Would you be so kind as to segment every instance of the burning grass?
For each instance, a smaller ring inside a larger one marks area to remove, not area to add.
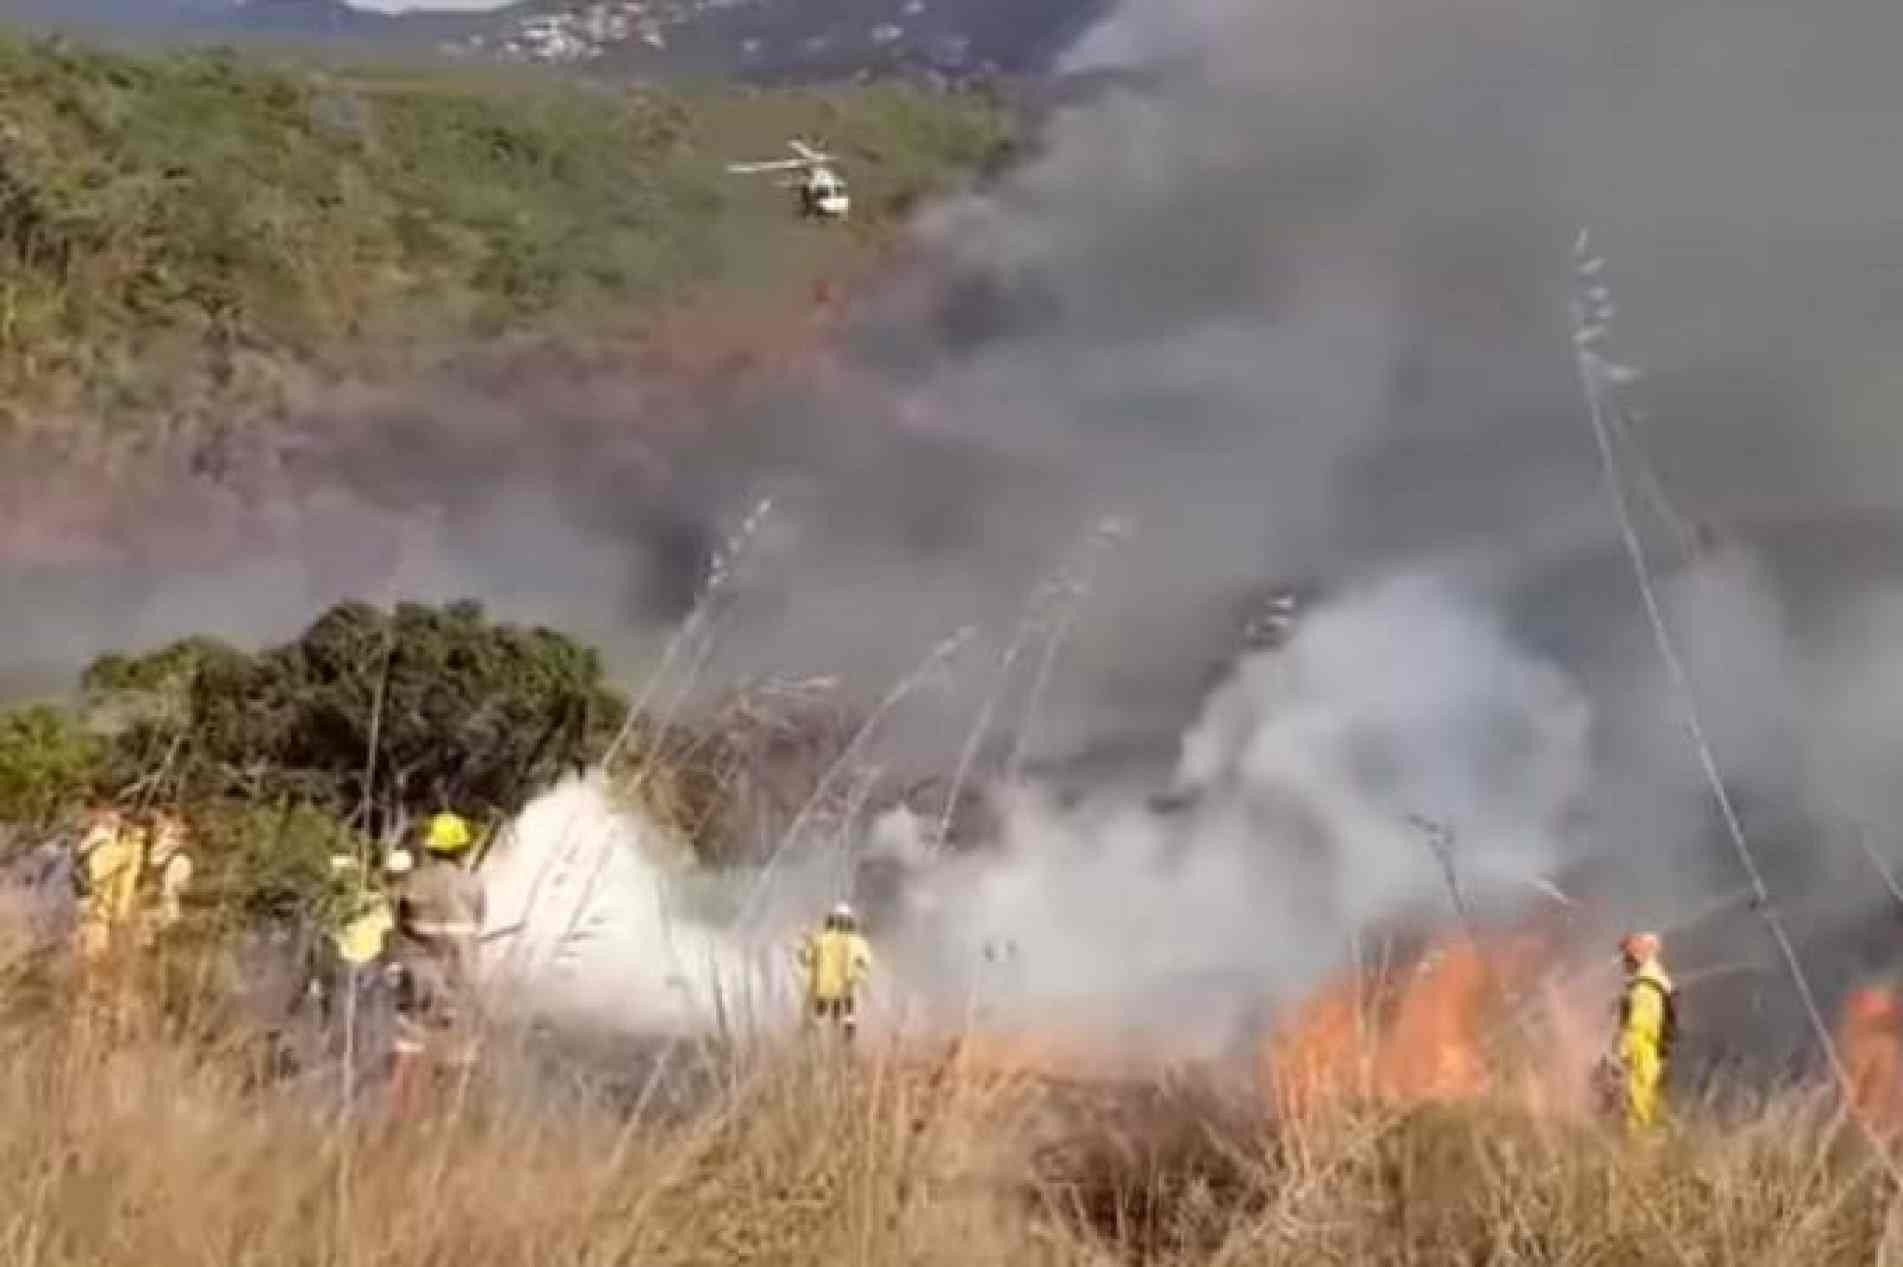
[[[1515,932],[1486,936],[1452,935],[1427,944],[1418,954],[1343,973],[1276,1025],[1262,1051],[1262,1074],[1269,1098],[1283,1116],[1299,1119],[1346,1104],[1401,1105],[1468,1102],[1493,1097],[1519,1102],[1540,1115],[1578,1118],[1586,1113],[1598,1028],[1578,1003],[1586,991],[1560,988],[1571,980],[1564,959],[1537,935]]]
[[[223,973],[193,972],[165,1009],[126,1008],[114,1042],[88,1042],[67,981],[53,981],[46,1010],[15,1011],[0,1039],[0,1188],[7,1200],[0,1264],[635,1263],[1255,1264],[1372,1263],[1868,1263],[1897,1252],[1896,1191],[1830,1096],[1795,1088],[1727,1118],[1685,1105],[1678,1128],[1649,1147],[1492,1093],[1333,1103],[1280,1123],[1249,1090],[1210,1074],[1098,1081],[1016,1073],[970,1057],[973,1046],[915,1046],[870,1037],[849,1062],[809,1041],[677,1051],[669,1068],[699,1092],[667,1113],[628,1106],[613,1061],[534,1062],[504,1042],[478,1078],[442,1091],[415,1119],[388,1120],[371,1094],[346,1118],[329,1082],[262,1078],[258,1035],[218,999]],[[48,970],[23,937],[9,939],[0,969],[10,997]]]

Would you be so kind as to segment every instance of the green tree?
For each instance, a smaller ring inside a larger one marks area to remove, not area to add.
[[[64,809],[93,793],[104,772],[105,747],[100,739],[84,730],[72,714],[42,705],[0,714],[0,821],[35,829],[45,829]]]
[[[97,662],[86,676],[94,690],[132,688],[162,696],[181,691],[186,706],[176,718],[163,708],[143,711],[115,738],[121,778],[168,747],[164,731],[184,727],[172,796],[197,799],[239,797],[256,802],[309,805],[376,833],[398,815],[420,816],[446,803],[474,817],[510,815],[565,768],[595,760],[625,716],[626,703],[604,685],[597,652],[555,631],[493,623],[475,602],[438,607],[402,603],[389,613],[363,603],[344,603],[325,612],[296,641],[249,656],[207,643],[166,647],[148,657]]]

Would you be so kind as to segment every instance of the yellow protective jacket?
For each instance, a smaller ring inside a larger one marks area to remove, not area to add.
[[[361,967],[376,961],[383,953],[389,936],[396,926],[395,914],[389,899],[380,892],[370,889],[359,899],[351,900],[330,936],[338,956],[346,964]]]
[[[134,913],[146,854],[146,838],[143,829],[128,825],[114,827],[103,825],[93,828],[81,842],[81,863],[78,874],[81,889],[80,948],[89,959],[101,955],[110,947],[113,930],[126,924]]]
[[[1638,1130],[1655,1124],[1659,1113],[1665,1064],[1671,1037],[1674,986],[1657,961],[1648,961],[1629,977],[1621,1000],[1618,1054],[1625,1080],[1625,1106],[1628,1125]]]
[[[871,951],[865,938],[856,932],[828,929],[808,936],[800,947],[799,960],[807,972],[810,998],[817,1003],[851,999],[868,978],[872,965]]]

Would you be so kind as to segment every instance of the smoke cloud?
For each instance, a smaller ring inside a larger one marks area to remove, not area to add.
[[[1346,615],[1317,617],[1355,670],[1316,680],[1294,701],[1263,685],[1225,688],[1186,743],[1185,774],[1233,768],[1189,821],[1159,822],[1140,809],[1025,810],[1006,835],[1022,868],[980,872],[949,905],[973,925],[1051,922],[1034,1007],[1089,982],[1139,1015],[1161,1003],[1135,946],[1183,963],[1298,984],[1315,970],[1299,950],[1328,940],[1439,889],[1420,842],[1393,828],[1394,807],[1322,737],[1359,732],[1368,764],[1407,770],[1419,814],[1456,820],[1479,859],[1521,879],[1553,866],[1593,878],[1599,946],[1622,924],[1674,928],[1740,882],[1606,504],[1563,327],[1571,239],[1586,224],[1611,256],[1619,341],[1653,371],[1633,393],[1625,478],[1649,511],[1645,532],[1705,732],[1773,888],[1826,978],[1844,967],[1836,945],[1875,914],[1868,875],[1832,824],[1860,800],[1833,771],[1862,767],[1874,788],[1893,742],[1876,709],[1836,710],[1901,631],[1858,593],[1887,585],[1895,495],[1865,464],[1890,447],[1861,418],[1889,380],[1872,321],[1886,301],[1879,209],[1898,202],[1894,162],[1877,171],[1873,146],[1899,105],[1865,50],[1903,32],[1903,18],[1874,4],[1835,5],[1812,28],[1765,7],[1450,4],[1406,11],[1372,4],[1125,6],[1075,50],[1076,69],[1146,65],[1152,82],[1058,114],[1035,162],[994,191],[934,210],[920,228],[942,272],[923,310],[876,306],[866,312],[859,354],[907,392],[915,425],[1028,469],[1063,472],[1064,499],[997,505],[1018,552],[1089,508],[1115,507],[1139,526],[1114,580],[1093,594],[1040,732],[1059,747],[1177,732],[1198,702],[1238,596],[1270,580],[1460,577],[1466,617],[1437,619],[1396,602],[1386,637],[1422,637],[1421,655],[1400,657]],[[1756,921],[1739,905],[1680,937],[1690,963],[1744,959],[1772,982],[1749,1022],[1793,1033],[1796,1019]],[[1208,822],[1247,822],[1261,789],[1233,769],[1263,750],[1299,754],[1273,783],[1303,787],[1308,826],[1254,824],[1269,861],[1253,877]],[[1558,664],[1554,679],[1461,730],[1473,695],[1412,690],[1413,677],[1518,681],[1521,658]],[[981,501],[953,576],[980,562],[1011,575]],[[1716,548],[1694,556],[1656,503],[1662,487],[1677,514],[1721,525]],[[1513,785],[1483,775],[1499,751],[1543,753]],[[1189,859],[1182,897],[1148,863],[1154,849]],[[1228,915],[1231,897],[1293,933],[1288,943]],[[1356,729],[1364,688],[1392,703]],[[1805,89],[1762,91],[1773,65]],[[1163,915],[1134,925],[1124,908],[1152,901]],[[827,645],[851,632],[811,616]],[[1286,893],[1317,923],[1287,917]]]
[[[1315,978],[1356,929],[1418,907],[1445,921],[1444,879],[1406,814],[1448,824],[1477,903],[1550,875],[1591,876],[1598,939],[1625,922],[1673,926],[1742,878],[1720,833],[1608,511],[1568,347],[1569,246],[1585,225],[1609,256],[1619,350],[1649,370],[1629,396],[1627,468],[1711,742],[1775,883],[1827,972],[1874,899],[1845,822],[1879,839],[1892,815],[1899,629],[1893,361],[1903,90],[1887,62],[1903,33],[1903,9],[1873,0],[1810,7],[1603,0],[1146,4],[1131,0],[1079,41],[1069,67],[1151,72],[1051,117],[1033,158],[994,187],[929,210],[917,228],[918,272],[865,299],[842,344],[840,376],[771,392],[742,387],[683,399],[611,374],[424,386],[383,400],[314,400],[303,450],[263,463],[276,510],[222,512],[240,546],[193,570],[154,556],[9,582],[5,636],[29,657],[222,622],[216,633],[287,632],[323,599],[350,592],[469,593],[599,640],[630,670],[683,611],[708,551],[760,496],[777,499],[748,585],[725,616],[710,683],[761,670],[834,673],[875,699],[960,625],[982,631],[951,691],[907,715],[940,761],[955,757],[986,698],[1024,693],[995,675],[1033,594],[1103,514],[1126,515],[1136,531],[1081,596],[1035,720],[1033,760],[1050,766],[1108,749],[1140,752],[1139,779],[1106,779],[1076,806],[1024,793],[994,857],[922,868],[894,954],[911,979],[955,996],[972,947],[1000,935],[1020,946],[1018,997],[1031,1012],[1062,998],[1138,1017],[1197,981],[1233,972],[1290,991]],[[1210,671],[1232,660],[1240,610],[1264,585],[1317,581],[1328,598],[1285,651],[1243,664],[1212,695]],[[1767,960],[1755,924],[1734,910],[1673,942],[1689,958]],[[1714,542],[1699,555],[1658,511],[1655,487]],[[1160,816],[1143,799],[1174,778],[1190,807]],[[155,518],[203,516],[178,493],[144,509]],[[254,570],[241,584],[213,579],[235,556]]]
[[[1561,835],[1590,777],[1588,705],[1564,674],[1515,645],[1497,622],[1449,585],[1406,577],[1346,596],[1315,617],[1281,652],[1244,661],[1185,735],[1178,782],[1194,798],[1185,809],[1164,815],[1127,789],[1103,788],[1080,805],[1061,806],[1035,786],[1012,795],[996,847],[950,861],[918,863],[878,929],[886,998],[953,1024],[975,994],[991,1018],[1021,1025],[1061,1014],[1067,1027],[1141,1029],[1165,1007],[1192,1018],[1170,1035],[1172,1046],[1222,1046],[1263,1002],[1296,996],[1336,963],[1356,931],[1404,915],[1453,916],[1441,862],[1413,817],[1430,805],[1453,826],[1452,876],[1470,909],[1524,902],[1566,853]],[[489,879],[497,927],[527,926],[497,957],[526,976],[537,1004],[641,1028],[712,1024],[716,999],[783,1002],[793,939],[849,878],[823,855],[801,857],[770,878],[747,872],[712,878],[665,866],[665,839],[631,814],[611,811],[599,787],[572,783],[535,802],[518,822]],[[902,838],[869,843],[917,856]],[[743,909],[756,917],[741,929],[730,922]]]

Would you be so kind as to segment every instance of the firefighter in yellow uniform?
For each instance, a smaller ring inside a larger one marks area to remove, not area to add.
[[[486,901],[480,878],[461,861],[469,854],[475,838],[466,820],[446,810],[432,817],[424,836],[424,863],[408,876],[396,898],[399,976],[395,1046],[399,1099],[416,1080],[418,1059],[432,1050],[444,1063],[469,1065],[475,1059],[473,1006]]]
[[[119,931],[127,925],[135,912],[141,875],[145,867],[146,844],[144,831],[115,809],[97,811],[78,844],[75,874],[80,905],[76,949],[82,962],[90,966],[102,962],[112,950]]]
[[[76,848],[74,879],[78,908],[75,948],[80,972],[76,1010],[78,1033],[83,1040],[112,1046],[129,1018],[128,1009],[135,1004],[113,966],[137,913],[140,877],[145,865],[146,841],[144,830],[117,809],[107,808],[94,813]]]
[[[362,863],[352,855],[340,854],[331,857],[332,890],[329,908],[329,927],[313,955],[305,996],[316,1000],[322,1017],[329,1021],[339,1000],[351,992],[360,992],[374,983],[373,970],[383,956],[396,925],[393,905],[382,886],[364,877]],[[384,873],[393,878],[407,873],[411,859],[407,851],[395,850],[385,860]]]
[[[382,957],[389,937],[396,927],[395,914],[388,896],[379,887],[366,885],[360,893],[346,894],[337,925],[330,936],[337,960],[349,967],[361,970],[369,967]],[[409,864],[409,855],[397,850],[386,864],[386,871],[393,875],[406,874]]]
[[[1620,949],[1627,976],[1619,1007],[1618,1063],[1624,1082],[1624,1112],[1627,1129],[1635,1133],[1646,1133],[1659,1123],[1662,1114],[1664,1081],[1677,1029],[1675,990],[1662,965],[1660,939],[1653,933],[1635,933],[1622,938]]]
[[[837,1024],[849,1041],[855,1035],[857,994],[869,978],[873,960],[867,940],[858,932],[856,916],[849,905],[842,902],[833,908],[820,931],[808,935],[799,948],[798,960],[806,975],[811,1020]]]

